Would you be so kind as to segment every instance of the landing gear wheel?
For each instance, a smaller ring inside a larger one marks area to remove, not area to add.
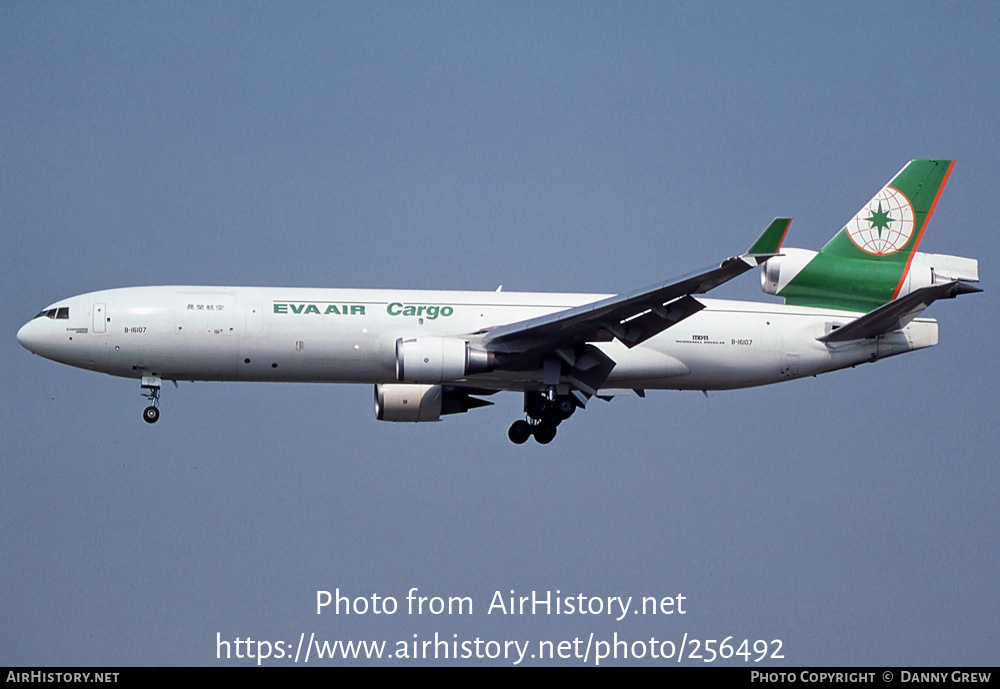
[[[549,444],[555,437],[558,429],[553,425],[543,423],[534,427],[533,434],[536,441],[540,444]]]
[[[143,412],[143,418],[146,423],[152,424],[157,422],[160,416],[158,408],[158,403],[161,383],[161,379],[157,376],[153,375],[150,376],[144,375],[141,380],[142,395],[150,402],[150,406],[146,407]]]
[[[511,425],[508,432],[508,436],[511,441],[516,444],[523,444],[532,436],[532,428],[525,420],[518,420]]]
[[[535,392],[525,393],[525,400],[524,409],[528,416],[536,420],[542,420],[550,409],[550,403],[541,393]]]
[[[556,400],[555,406],[561,420],[568,419],[575,411],[576,405],[573,399],[568,397],[561,397]]]

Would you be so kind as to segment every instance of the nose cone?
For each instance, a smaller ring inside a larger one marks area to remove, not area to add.
[[[25,348],[36,354],[39,344],[39,335],[36,321],[30,321],[19,329],[16,336],[19,343]]]

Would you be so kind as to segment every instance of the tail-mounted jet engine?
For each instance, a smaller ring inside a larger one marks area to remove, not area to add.
[[[978,260],[956,256],[914,252],[901,281],[899,267],[874,259],[841,258],[818,265],[810,265],[819,252],[801,249],[787,248],[782,251],[783,255],[770,258],[761,265],[761,285],[763,293],[787,297],[799,298],[840,296],[844,301],[865,300],[876,303],[883,301],[884,284],[898,285],[895,296],[900,297],[927,286],[958,280],[972,282],[979,282]],[[794,284],[790,284],[801,272],[803,276]],[[873,308],[872,304],[863,304],[860,309]],[[802,271],[809,265],[808,279]]]
[[[782,250],[782,255],[767,259],[761,266],[761,287],[764,294],[777,295],[780,289],[804,268],[819,252],[801,249],[787,248]]]

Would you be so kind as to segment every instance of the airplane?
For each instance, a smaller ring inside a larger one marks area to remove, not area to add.
[[[919,316],[933,301],[978,291],[978,260],[916,251],[955,161],[923,159],[909,162],[821,250],[781,249],[792,219],[776,218],[746,251],[706,270],[619,295],[457,291],[195,286],[146,286],[104,290],[63,299],[46,307],[17,332],[18,342],[34,354],[72,366],[138,380],[149,403],[142,416],[150,425],[159,419],[159,395],[162,381],[246,381],[360,383],[373,385],[376,419],[391,422],[429,422],[494,403],[484,398],[501,391],[522,392],[524,416],[509,427],[508,436],[513,443],[551,443],[560,424],[592,400],[656,390],[723,390],[765,385],[846,368],[935,345],[938,341],[937,321]],[[711,299],[699,296],[758,266],[764,293],[785,299],[783,304]]]

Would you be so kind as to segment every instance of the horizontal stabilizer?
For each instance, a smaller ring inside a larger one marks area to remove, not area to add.
[[[945,298],[954,298],[961,294],[981,292],[981,288],[959,281],[954,281],[921,288],[886,304],[818,338],[819,342],[832,343],[871,338],[901,329],[915,318],[934,301]]]

